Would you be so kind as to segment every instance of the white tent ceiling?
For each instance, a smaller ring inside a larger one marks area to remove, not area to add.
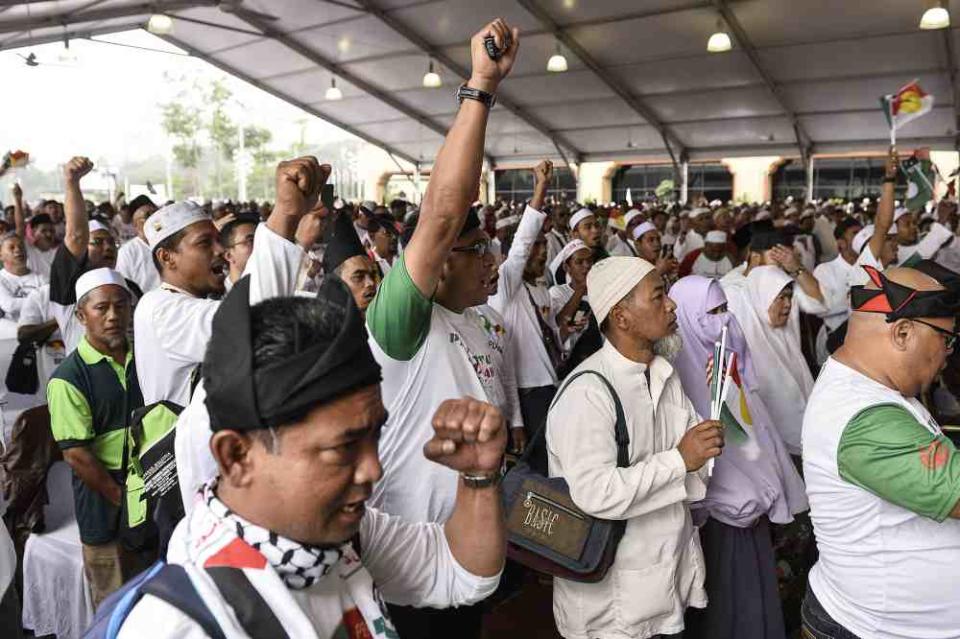
[[[958,30],[920,31],[917,26],[926,3],[919,0],[483,0],[165,0],[62,0],[0,4],[0,50],[62,39],[65,31],[77,38],[144,26],[151,13],[162,12],[174,17],[174,28],[167,40],[201,58],[410,161],[431,162],[455,113],[454,91],[469,67],[469,36],[487,21],[501,15],[523,32],[520,60],[502,89],[487,135],[487,156],[497,164],[564,153],[571,161],[667,156],[666,143],[676,157],[707,158],[736,155],[763,155],[838,152],[881,147],[889,137],[877,98],[916,78],[937,100],[932,114],[909,124],[900,135],[903,144],[925,144],[944,149],[956,148],[958,124]],[[731,53],[707,54],[705,43],[721,19],[735,42]],[[570,67],[565,74],[546,73],[546,62],[560,40]],[[445,83],[441,89],[422,88],[421,80],[431,57]],[[333,74],[345,97],[338,102],[323,99]]]

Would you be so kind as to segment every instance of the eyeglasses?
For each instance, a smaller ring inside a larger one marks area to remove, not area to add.
[[[243,245],[252,244],[255,238],[251,234],[251,236],[245,238],[237,241],[224,248],[231,248],[235,247],[239,245]]]
[[[491,252],[491,244],[489,240],[480,240],[468,246],[462,247],[455,247],[450,250],[453,252],[468,253],[472,253],[481,258]]]
[[[946,349],[952,351],[957,341],[960,337],[960,333],[947,330],[935,325],[919,319],[912,319],[911,321],[924,325],[932,329],[944,337]]]
[[[115,248],[117,247],[117,243],[115,239],[111,238],[91,238],[88,243],[90,246],[99,247],[111,246]]]

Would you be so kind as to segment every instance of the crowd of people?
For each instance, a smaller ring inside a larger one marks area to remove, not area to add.
[[[893,191],[899,178],[897,152],[891,148],[880,199],[849,204],[802,202],[584,205],[549,197],[552,162],[538,163],[530,201],[477,204],[489,106],[519,53],[520,33],[497,19],[472,37],[472,74],[419,206],[320,199],[332,168],[308,156],[279,163],[273,205],[152,201],[147,195],[113,205],[85,201],[81,182],[94,166],[79,156],[64,165],[65,197],[30,207],[17,186],[0,235],[0,311],[17,325],[23,351],[59,344],[55,370],[17,369],[41,384],[50,438],[70,466],[85,576],[97,614],[89,636],[137,637],[482,637],[485,609],[530,582],[515,575],[533,570],[505,559],[515,521],[506,522],[500,482],[517,456],[541,463],[545,476],[564,479],[577,518],[625,522],[607,568],[597,580],[552,577],[554,619],[516,621],[554,626],[567,639],[676,637],[783,639],[802,626],[806,637],[940,639],[960,636],[960,586],[949,568],[960,556],[960,456],[940,425],[960,414],[960,363],[952,360],[960,298],[957,203],[945,197],[930,211],[898,208]],[[10,637],[20,633],[16,570],[0,564],[0,625]],[[710,382],[719,366],[735,384],[731,410],[718,412]],[[721,340],[733,357],[713,361]],[[490,38],[503,54],[488,55]]]

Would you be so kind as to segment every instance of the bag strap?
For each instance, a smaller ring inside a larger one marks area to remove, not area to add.
[[[604,384],[612,397],[614,404],[616,418],[615,427],[615,439],[617,446],[617,467],[629,467],[629,436],[626,426],[625,414],[619,397],[612,385],[600,372],[592,370],[582,370],[568,377],[555,396],[550,405],[550,410],[574,380],[583,375],[590,374],[596,375]],[[546,423],[546,417],[534,436],[533,440],[521,458],[522,461],[527,462],[532,458],[536,450],[540,447],[545,447]]]
[[[174,564],[166,564],[161,572],[146,583],[142,589],[143,593],[155,596],[173,606],[189,617],[202,628],[205,634],[212,639],[226,639],[223,631],[197,591],[191,580],[182,566]]]

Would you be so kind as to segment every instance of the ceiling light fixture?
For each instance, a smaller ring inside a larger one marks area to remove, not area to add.
[[[731,38],[723,28],[722,22],[718,18],[717,25],[717,31],[710,36],[707,45],[708,52],[714,53],[718,53],[730,51],[732,48]]]
[[[166,35],[172,32],[173,28],[173,22],[172,18],[164,14],[153,14],[149,19],[147,25],[147,30],[151,33],[157,35]]]
[[[428,66],[428,70],[424,75],[422,81],[422,85],[427,88],[438,88],[442,86],[442,80],[438,73],[435,72],[433,60],[430,60]]]
[[[78,57],[74,51],[70,47],[70,43],[68,34],[64,33],[64,49],[60,53],[58,58],[60,62],[70,64],[76,64],[78,61]]]
[[[948,28],[950,25],[950,17],[949,13],[941,1],[938,0],[935,4],[926,10],[922,16],[919,26],[921,30],[935,30]]]
[[[326,90],[325,95],[326,100],[334,101],[339,100],[343,98],[343,94],[340,88],[336,86],[336,81],[335,77],[331,77],[331,82],[330,87]]]
[[[561,52],[560,43],[556,42],[556,53],[550,57],[547,64],[547,71],[553,73],[560,73],[568,71],[568,64],[566,59]]]

